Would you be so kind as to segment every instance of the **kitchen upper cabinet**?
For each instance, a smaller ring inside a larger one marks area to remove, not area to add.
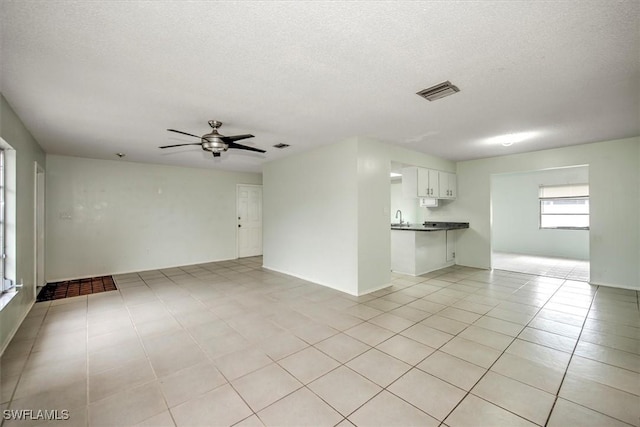
[[[438,198],[439,192],[439,186],[438,182],[439,178],[439,171],[416,167],[407,167],[402,170],[403,179],[402,179],[403,193],[405,197],[415,197]]]
[[[439,172],[431,169],[418,168],[418,190],[423,193],[418,195],[421,197],[439,198]]]
[[[457,178],[456,174],[447,172],[439,172],[439,178],[438,176],[439,184],[439,199],[455,199],[457,196]]]
[[[457,195],[457,183],[456,174],[452,173],[417,167],[407,167],[402,170],[403,179],[402,177],[403,196],[408,197],[412,197],[436,199],[455,199]]]

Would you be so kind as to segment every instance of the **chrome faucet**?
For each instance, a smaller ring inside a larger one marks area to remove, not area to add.
[[[397,220],[398,218],[398,214],[400,218],[400,220],[399,224],[402,225],[403,225],[404,222],[402,218],[402,214],[401,210],[397,210],[395,217]]]

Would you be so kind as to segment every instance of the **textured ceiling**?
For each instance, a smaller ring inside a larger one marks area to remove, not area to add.
[[[640,1],[568,1],[290,2],[136,1],[1,1],[1,91],[47,153],[116,160],[116,151],[128,154],[124,160],[259,172],[264,162],[353,136],[366,136],[456,161],[634,136],[640,133]],[[266,155],[231,150],[217,159],[195,147],[159,151],[158,146],[195,141],[166,131],[169,127],[200,135],[209,132],[209,119],[222,120],[221,134],[253,133],[256,137],[241,142],[268,150]],[[462,90],[458,94],[430,103],[414,93],[448,79]],[[507,148],[488,139],[495,135],[529,131],[530,138]],[[271,146],[281,142],[292,146],[280,151]]]

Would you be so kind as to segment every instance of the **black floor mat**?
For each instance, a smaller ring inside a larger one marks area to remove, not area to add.
[[[41,290],[38,295],[36,302],[48,301],[65,298],[115,290],[118,290],[111,275],[98,277],[73,280],[51,283],[46,284]]]

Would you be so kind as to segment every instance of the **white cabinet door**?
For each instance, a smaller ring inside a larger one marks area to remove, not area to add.
[[[433,190],[430,178],[431,178],[430,174],[428,169],[418,168],[418,174],[417,172],[418,182],[418,192],[417,197],[432,197]]]
[[[433,187],[435,181],[433,180],[432,175],[428,169],[416,167],[407,167],[402,169],[402,181],[403,195],[406,197],[434,197],[433,194],[435,191]]]
[[[402,169],[402,190],[404,198],[418,197],[418,176],[417,178],[418,171],[418,167],[407,167]]]
[[[439,172],[434,170],[422,168],[418,168],[418,197],[439,198]]]
[[[406,197],[413,197],[437,199],[440,198],[455,198],[455,190],[451,191],[451,181],[455,188],[455,174],[448,173],[430,169],[417,167],[407,167],[402,169],[402,181],[403,195]],[[449,176],[453,176],[453,182],[451,177]]]
[[[457,196],[457,175],[452,173],[450,174],[449,175],[449,181],[448,179],[449,184],[450,198],[455,199]]]
[[[440,196],[439,185],[439,172],[435,170],[428,170],[429,180],[430,193],[430,197],[435,198],[439,198]]]
[[[456,174],[445,172],[439,172],[439,198],[444,199],[456,199],[456,189],[457,179]]]

